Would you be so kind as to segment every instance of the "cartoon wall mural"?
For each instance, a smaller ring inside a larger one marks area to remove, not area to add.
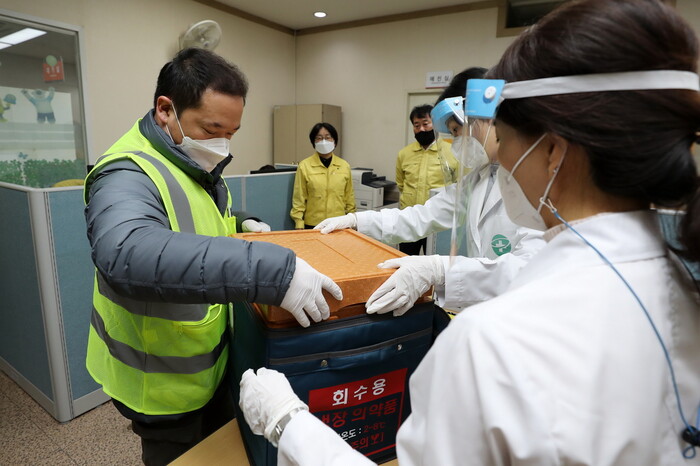
[[[48,91],[36,88],[30,91],[26,89],[21,90],[22,94],[33,104],[36,109],[37,115],[37,123],[43,123],[47,121],[52,124],[56,122],[55,117],[51,103],[54,97],[55,91],[54,87],[49,87]]]
[[[41,89],[25,89],[0,86],[0,164],[0,182],[7,182],[35,187],[49,187],[62,180],[80,178],[85,175],[85,161],[76,157],[76,132],[70,93],[57,91],[52,87]]]
[[[71,97],[70,93],[56,91],[52,86],[45,89],[28,89],[0,86],[0,96],[5,96],[0,103],[2,110],[0,124],[0,160],[17,160],[19,153],[25,154],[28,160],[76,159],[75,134]],[[25,98],[17,98],[21,94]]]

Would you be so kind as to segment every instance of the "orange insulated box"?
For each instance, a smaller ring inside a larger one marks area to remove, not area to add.
[[[343,318],[366,312],[364,304],[372,294],[395,270],[377,268],[378,264],[386,260],[406,256],[401,252],[354,230],[347,229],[336,231],[326,235],[317,230],[296,230],[261,233],[241,233],[233,236],[248,241],[265,241],[277,244],[291,249],[314,268],[334,280],[343,291],[343,301],[338,301],[323,291],[330,308],[331,319]],[[284,327],[298,325],[290,313],[278,307],[256,304],[255,306],[266,324],[271,327]],[[431,294],[430,290],[418,302],[429,301]]]

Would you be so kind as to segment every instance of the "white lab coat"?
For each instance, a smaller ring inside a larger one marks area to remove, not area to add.
[[[684,428],[677,411],[671,380],[662,349],[644,313],[624,284],[595,252],[570,231],[565,230],[553,237],[542,251],[530,261],[505,294],[458,315],[437,340],[410,380],[412,413],[400,429],[396,446],[400,465],[638,465],[699,465],[700,453],[692,460],[683,460],[680,433]],[[661,334],[671,356],[686,417],[693,424],[700,397],[700,299],[681,267],[669,257],[653,211],[598,215],[573,225],[619,269],[643,302]],[[341,439],[328,434],[326,426],[309,415],[291,421],[280,442],[280,465],[360,465],[355,452]]]
[[[501,196],[497,178],[495,179],[490,194],[486,197],[490,166],[485,166],[480,171],[470,173],[465,181],[466,186],[473,186],[470,200],[467,238],[470,257],[456,256],[450,266],[450,257],[443,257],[446,274],[445,286],[436,287],[438,304],[450,310],[459,311],[466,307],[489,299],[502,293],[519,271],[536,252],[544,246],[541,232],[516,225],[508,218]],[[447,187],[423,205],[417,205],[403,209],[384,209],[380,211],[357,212],[357,229],[362,233],[390,244],[417,240],[430,234],[451,228],[456,201],[456,183]],[[507,242],[510,244],[510,253],[499,255]],[[502,235],[505,239],[497,239],[495,235]]]

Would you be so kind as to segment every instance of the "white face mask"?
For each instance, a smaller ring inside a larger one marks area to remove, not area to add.
[[[314,146],[316,151],[320,154],[325,155],[330,153],[334,150],[335,146],[334,142],[325,139],[320,141],[316,142]]]
[[[178,146],[194,161],[202,167],[205,171],[210,172],[225,158],[229,155],[230,148],[230,139],[226,138],[214,138],[202,140],[195,140],[185,135],[174,107],[173,108],[177,122],[183,136],[183,140]],[[170,136],[170,133],[166,124],[166,130]]]
[[[544,133],[520,158],[513,167],[513,172],[508,172],[502,165],[498,169],[497,176],[500,190],[504,205],[508,216],[514,224],[541,231],[547,230],[547,227],[540,213],[543,205],[544,205],[559,169],[564,160],[564,156],[549,182],[540,200],[537,208],[533,207],[532,205],[513,176],[514,172],[522,162],[537,146],[545,137]]]
[[[457,160],[461,160],[464,141],[462,136],[455,136],[451,144],[451,149],[454,156]]]

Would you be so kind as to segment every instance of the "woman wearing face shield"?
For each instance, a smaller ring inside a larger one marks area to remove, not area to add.
[[[700,295],[683,261],[700,261],[700,184],[691,151],[700,127],[700,97],[697,72],[698,42],[693,30],[674,9],[656,0],[582,0],[565,4],[518,37],[490,73],[490,77],[507,81],[496,117],[503,199],[514,221],[546,230],[547,245],[528,263],[505,294],[460,313],[439,337],[410,380],[412,413],[400,428],[397,440],[397,454],[400,465],[455,465],[652,465],[699,464],[697,417],[700,400]],[[302,409],[288,422],[279,439],[279,464],[362,464],[363,459],[313,415]],[[242,382],[244,411],[249,422],[275,420],[280,414],[263,408],[259,417],[246,403],[251,389],[266,386],[269,374],[248,372]],[[677,245],[671,248],[661,233],[657,211],[651,206],[684,207],[679,224]]]
[[[497,145],[494,131],[487,131],[489,125],[486,121],[471,125],[477,143],[485,145],[484,160],[474,161],[462,173],[474,170],[460,182],[450,185],[423,205],[417,205],[401,209],[384,209],[380,211],[365,211],[325,220],[315,227],[326,233],[342,228],[354,228],[367,235],[390,244],[417,240],[430,234],[453,228],[457,206],[468,204],[469,218],[461,218],[458,234],[467,240],[465,255],[453,257],[445,256],[414,256],[387,261],[379,266],[400,269],[368,299],[367,308],[369,313],[392,313],[397,316],[406,312],[421,295],[434,285],[438,304],[456,313],[473,304],[487,300],[502,293],[524,265],[544,244],[541,232],[515,225],[508,217],[501,200],[495,173]],[[433,124],[439,132],[453,138],[453,149],[457,160],[463,160],[461,145],[464,119],[463,98],[468,80],[483,78],[486,68],[472,67],[458,73],[440,96],[433,111]],[[462,185],[467,187],[471,196],[462,195]]]

